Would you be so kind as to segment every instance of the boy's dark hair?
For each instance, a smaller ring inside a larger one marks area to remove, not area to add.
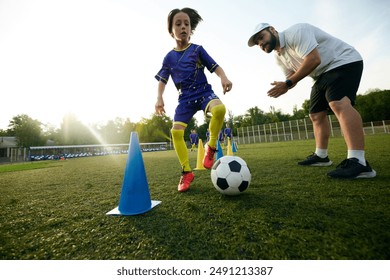
[[[196,28],[199,22],[203,20],[196,10],[186,7],[187,8],[179,9],[175,9],[170,12],[168,16],[168,31],[170,34],[172,33],[173,21],[174,16],[180,12],[184,12],[185,13],[189,16],[190,20],[191,28],[192,30],[190,31],[194,31]]]

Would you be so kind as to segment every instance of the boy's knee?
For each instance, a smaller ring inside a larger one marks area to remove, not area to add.
[[[179,139],[183,137],[184,135],[184,130],[180,130],[172,128],[171,130],[171,134],[174,140],[175,139]]]
[[[217,118],[224,118],[226,112],[226,108],[224,104],[217,104],[219,105],[214,106],[211,110],[212,115]]]

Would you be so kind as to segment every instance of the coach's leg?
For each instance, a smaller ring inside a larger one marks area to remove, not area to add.
[[[363,165],[366,165],[364,154],[364,149],[365,145],[364,140],[364,136],[362,119],[360,115],[352,105],[348,97],[345,97],[338,101],[333,101],[329,103],[331,108],[335,114],[340,124],[348,150],[348,153],[354,155],[349,155],[348,158],[353,157],[358,158],[360,163]]]
[[[333,101],[329,103],[339,121],[341,128],[343,132],[345,141],[348,148],[348,152],[347,159],[340,163],[335,170],[329,172],[327,175],[333,178],[344,178],[348,179],[359,178],[372,178],[376,176],[376,171],[371,168],[371,167],[365,159],[364,142],[364,136],[362,119],[359,113],[353,108],[349,98],[345,97],[338,101]]]
[[[327,150],[328,148],[329,139],[330,135],[330,126],[327,115],[327,111],[321,111],[323,112],[314,113],[310,113],[310,118],[312,122],[313,126],[315,141],[316,145],[316,149]]]

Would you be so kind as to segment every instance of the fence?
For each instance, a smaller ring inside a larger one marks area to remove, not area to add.
[[[0,157],[0,163],[5,163],[25,161],[37,161],[44,160],[76,158],[82,157],[97,156],[121,154],[127,154],[129,144],[97,144],[95,145],[79,145],[57,146],[39,146],[27,148],[11,147],[7,148],[7,153],[5,157]],[[164,151],[171,148],[169,142],[160,142],[156,143],[140,143],[141,152],[160,151]]]
[[[97,145],[82,145],[60,146],[49,146],[29,147],[29,160],[36,160],[57,159],[62,158],[66,159],[69,158],[73,158],[95,156],[99,156],[121,154],[127,154],[128,150],[129,144],[101,144]],[[140,143],[141,152],[160,151],[167,150],[168,146],[168,142],[159,142],[155,143]]]
[[[308,118],[288,121],[283,122],[264,124],[246,127],[237,128],[237,135],[234,137],[238,144],[246,144],[266,142],[274,142],[307,139],[313,139],[314,135],[312,121]],[[390,120],[384,121],[382,121],[363,123],[364,134],[390,133]],[[342,132],[339,124],[335,116],[331,115],[328,116],[331,130],[331,137],[335,137],[342,136]]]

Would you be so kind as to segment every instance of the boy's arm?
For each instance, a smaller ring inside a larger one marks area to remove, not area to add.
[[[155,106],[155,113],[160,116],[165,114],[164,104],[163,97],[163,92],[164,94],[166,84],[164,82],[160,81],[159,80],[158,87],[158,91],[157,100]]]
[[[225,93],[230,91],[232,87],[232,83],[227,77],[222,67],[218,66],[215,71],[215,72],[217,75],[221,80],[221,81],[222,86],[223,90],[224,95]]]

